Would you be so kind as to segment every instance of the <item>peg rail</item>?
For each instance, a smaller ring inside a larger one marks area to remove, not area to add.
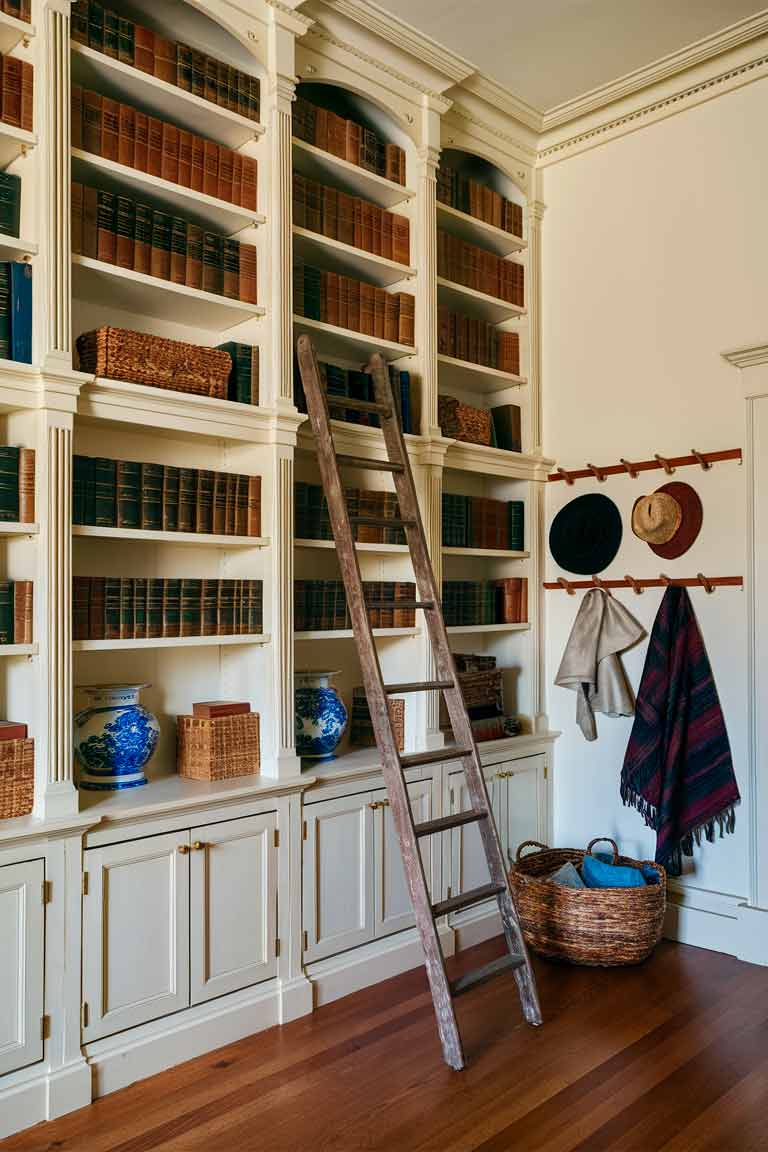
[[[742,449],[733,449],[701,453],[692,448],[690,455],[667,458],[655,454],[653,459],[634,462],[622,458],[618,464],[599,466],[588,463],[584,469],[567,471],[561,467],[548,475],[548,482],[564,481],[571,486],[577,479],[595,478],[602,482],[610,475],[628,474],[633,480],[642,472],[654,470],[662,470],[668,475],[672,475],[677,468],[697,465],[707,472],[714,463],[730,460],[742,461]]]
[[[586,580],[571,581],[561,576],[555,581],[545,581],[542,586],[547,590],[564,590],[571,594],[578,590],[601,588],[607,591],[622,588],[630,588],[639,595],[644,589],[669,586],[702,587],[710,594],[718,587],[743,587],[743,576],[730,576],[708,577],[701,573],[693,577],[672,578],[662,574],[657,577],[637,578],[627,575],[619,579],[602,579],[596,576]]]

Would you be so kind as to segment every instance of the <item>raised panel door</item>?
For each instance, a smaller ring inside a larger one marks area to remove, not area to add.
[[[44,911],[42,899],[42,886],[44,878],[44,860],[33,861],[0,867],[0,1074],[5,1074],[41,1060],[43,1056],[41,1021],[43,1010],[44,982],[43,960],[44,950]]]

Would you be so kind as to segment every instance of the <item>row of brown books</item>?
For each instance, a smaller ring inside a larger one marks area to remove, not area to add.
[[[442,543],[444,547],[472,548],[520,551],[524,550],[524,504],[523,500],[505,501],[484,497],[472,496],[442,491]]]
[[[8,124],[30,132],[33,130],[34,72],[33,65],[19,58],[5,55],[0,57],[0,120]]]
[[[13,644],[31,644],[33,637],[33,583],[29,580],[0,580],[0,645]]]
[[[351,626],[344,585],[341,580],[296,580],[294,584],[295,631],[326,630],[349,630]],[[395,608],[396,601],[414,601],[416,594],[415,584],[411,582],[373,581],[363,581],[363,592],[371,626],[375,628],[411,628],[415,626],[415,610],[411,608]]]
[[[306,264],[300,258],[294,257],[294,313],[352,331],[411,346],[415,343],[415,297],[406,293],[388,293],[385,289],[333,272],[322,270]]]
[[[253,121],[259,121],[260,105],[260,84],[257,78],[184,44],[163,37],[149,27],[139,24],[94,0],[74,0],[71,12],[71,35],[72,39],[136,69]]]
[[[180,217],[174,217],[128,197],[72,182],[72,252],[177,284],[253,304],[257,302],[257,251],[255,246],[208,232]]]
[[[295,535],[300,539],[332,540],[333,536],[326,499],[321,485],[295,482],[294,491]],[[396,494],[388,491],[365,490],[344,486],[345,503],[350,517],[364,516],[371,518],[393,520],[399,518],[399,507]],[[403,528],[393,525],[373,525],[352,523],[353,538],[360,543],[406,544]]]
[[[407,265],[410,259],[410,222],[408,217],[391,212],[360,198],[304,177],[301,173],[293,171],[293,224],[373,254]]]
[[[261,531],[261,477],[159,464],[74,455],[73,464],[73,493],[72,516],[74,524],[143,530],[260,537]]]
[[[512,331],[502,331],[495,325],[478,318],[452,311],[448,306],[440,305],[438,309],[438,353],[493,368],[516,375],[520,375],[520,348],[519,333]]]
[[[5,14],[28,23],[31,23],[31,0],[2,0],[0,10]]]
[[[437,230],[437,272],[438,276],[524,308],[524,265],[511,260],[505,260],[493,253],[465,241],[442,229]]]
[[[255,159],[152,116],[130,105],[119,102],[92,90],[73,85],[71,104],[72,127],[71,138],[72,147],[206,195],[234,204],[255,212],[257,207],[257,163]]]
[[[87,577],[73,577],[73,640],[105,639],[109,640],[261,634],[263,617],[263,589],[261,580],[240,579]]]
[[[406,185],[406,163],[404,150],[396,144],[385,142],[375,130],[316,105],[299,96],[293,104],[293,135],[299,139],[350,163],[375,173],[397,184]]]
[[[441,163],[437,171],[437,187],[436,192],[438,201],[512,234],[522,238],[523,226],[523,211],[520,205],[504,197],[489,186],[468,177],[457,169]]]

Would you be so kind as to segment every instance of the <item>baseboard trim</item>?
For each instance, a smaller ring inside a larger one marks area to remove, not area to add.
[[[668,939],[732,955],[746,962],[761,965],[768,965],[768,910],[750,906],[740,897],[671,882],[669,890],[667,909],[664,926],[664,934]]]
[[[313,1009],[313,989],[311,981],[303,974],[291,980],[282,982],[280,988],[280,1023],[285,1024],[311,1013]]]
[[[455,934],[457,951],[471,947],[493,937],[501,935],[503,930],[500,915],[496,906],[475,912],[464,913],[461,920],[456,920],[451,925]]]
[[[41,1072],[38,1076],[0,1091],[0,1139],[4,1139],[16,1133],[48,1119],[47,1110],[47,1101],[48,1095],[47,1082],[48,1076],[47,1072]]]
[[[47,1078],[47,1119],[52,1120],[90,1104],[92,1100],[92,1072],[84,1058],[75,1063],[50,1073]]]

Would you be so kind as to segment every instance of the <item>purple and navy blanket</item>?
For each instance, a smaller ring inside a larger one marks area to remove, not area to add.
[[[712,842],[717,825],[721,835],[734,831],[734,805],[740,801],[726,728],[706,650],[686,588],[672,585],[666,591],[654,623],[636,704],[635,718],[621,773],[621,796],[624,803],[638,809],[647,824],[657,832],[656,862],[662,864],[672,876],[682,874],[682,855],[693,856],[693,842],[700,843],[702,834]]]

